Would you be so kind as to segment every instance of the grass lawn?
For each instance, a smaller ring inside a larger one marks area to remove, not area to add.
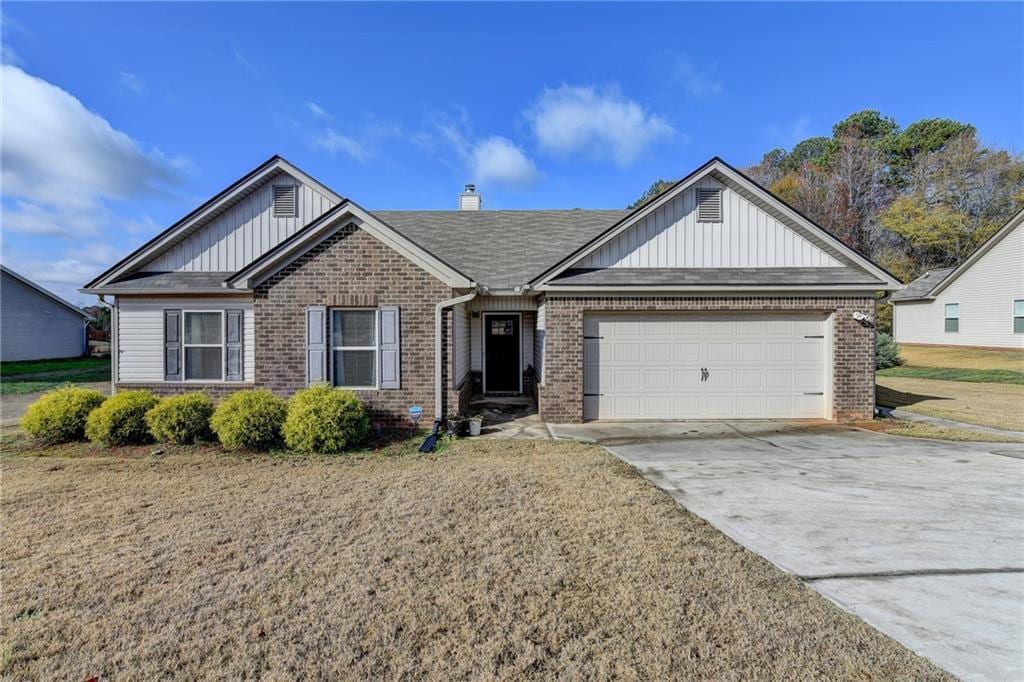
[[[998,383],[1024,385],[1024,373],[1012,370],[996,369],[983,370],[979,369],[900,366],[877,371],[879,376],[894,377],[904,377],[978,383]]]
[[[885,407],[899,407],[917,413],[1011,430],[1024,431],[1024,386],[998,383],[977,383],[885,376],[877,376],[876,401]]]
[[[66,383],[80,383],[106,381],[110,379],[110,370],[111,364],[109,358],[90,358],[0,363],[0,395],[20,395],[48,390]]]
[[[900,351],[906,367],[918,367],[949,368],[984,370],[1004,370],[1024,373],[1024,351],[979,349],[905,345],[900,345]]]
[[[0,603],[0,674],[15,679],[157,678],[508,678],[541,677],[656,679],[951,679],[947,675],[689,514],[631,469],[595,446],[553,441],[459,441],[440,454],[416,456],[413,441],[354,457],[312,458],[232,454],[213,448],[150,447],[105,451],[86,444],[40,451],[10,430],[1,446],[4,597]]]

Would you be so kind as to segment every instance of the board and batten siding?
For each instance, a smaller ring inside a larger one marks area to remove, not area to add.
[[[147,265],[143,270],[151,272],[176,271],[201,271],[224,272],[240,270],[334,206],[335,202],[331,198],[284,173],[267,183]],[[297,185],[297,216],[293,218],[274,218],[273,213],[273,186]]]
[[[193,311],[221,311],[229,309],[243,309],[243,359],[244,381],[253,381],[255,376],[255,342],[253,305],[251,300],[242,298],[177,298],[121,297],[118,306],[118,323],[117,327],[119,356],[118,383],[151,383],[164,381],[163,346],[163,331],[164,309],[173,309]]]
[[[577,268],[668,268],[837,267],[844,264],[753,202],[713,178],[705,177],[573,266]],[[697,189],[722,189],[722,223],[697,222],[696,199]]]
[[[1022,349],[1024,345],[1024,334],[1013,332],[1013,300],[1024,300],[1024,225],[1015,228],[965,271],[932,301],[910,301],[893,304],[893,336],[898,343],[942,345],[975,346]],[[945,304],[959,303],[959,332],[945,332]]]
[[[3,272],[0,295],[0,358],[4,361],[21,361],[76,357],[87,354],[86,318]]]

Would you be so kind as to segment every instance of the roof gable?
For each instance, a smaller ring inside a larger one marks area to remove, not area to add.
[[[545,287],[561,274],[570,269],[666,267],[686,268],[713,267],[810,267],[851,268],[871,275],[878,289],[899,289],[902,285],[892,275],[836,238],[731,166],[715,157],[659,195],[637,209],[533,280],[534,286]],[[723,192],[723,223],[700,223],[695,218],[695,193],[698,188],[720,188]]]
[[[83,290],[97,289],[127,275],[143,270],[154,271],[193,270],[198,271],[235,270],[258,256],[260,250],[267,250],[301,229],[305,224],[342,200],[340,196],[281,157],[274,156],[239,179],[133,252],[86,285]],[[299,216],[291,219],[269,219],[269,199],[274,183],[283,183],[301,185]],[[241,235],[246,231],[254,237],[246,243]],[[241,258],[235,258],[234,251],[240,246]],[[265,233],[267,244],[260,244]]]
[[[41,296],[45,297],[79,315],[86,319],[93,319],[91,315],[73,304],[5,266],[0,263],[0,271],[4,275],[10,277],[25,286],[32,290]]]
[[[1011,219],[976,250],[959,266],[935,285],[929,295],[934,296],[940,293],[948,287],[970,268],[983,260],[985,256],[989,253],[1011,234],[1018,234],[1024,221],[1024,209],[1015,214]],[[1021,262],[1024,263],[1024,253],[1020,253]]]

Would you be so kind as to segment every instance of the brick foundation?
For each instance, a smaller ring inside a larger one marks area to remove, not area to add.
[[[546,421],[558,423],[575,423],[583,420],[583,321],[585,313],[618,311],[631,312],[716,312],[739,311],[759,312],[782,311],[819,311],[833,313],[833,419],[841,421],[872,418],[875,398],[874,353],[874,329],[853,319],[853,312],[858,312],[874,317],[875,299],[867,296],[833,297],[548,297],[546,301],[546,328],[543,384],[540,388],[539,414]]]

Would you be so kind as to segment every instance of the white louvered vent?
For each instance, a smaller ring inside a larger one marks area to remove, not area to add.
[[[713,189],[698,188],[697,191],[697,218],[698,222],[722,222],[722,193],[721,189]]]
[[[273,216],[281,218],[291,218],[297,216],[297,187],[293,185],[277,185],[273,187]]]

